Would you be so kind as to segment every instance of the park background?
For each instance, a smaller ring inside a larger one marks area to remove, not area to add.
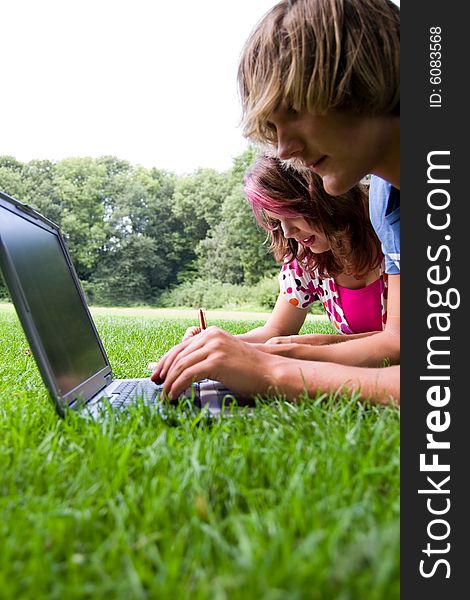
[[[169,408],[166,417],[148,407],[137,406],[93,424],[72,414],[60,420],[55,413],[11,304],[0,303],[0,596],[10,599],[160,598],[396,600],[399,596],[399,441],[399,410],[394,407],[372,407],[346,395],[319,395],[290,405],[280,397],[261,398],[254,415],[239,414],[215,421],[181,407]],[[4,53],[0,151],[0,189],[39,210],[62,227],[116,377],[148,376],[147,364],[177,343],[194,318],[184,311],[174,318],[94,306],[192,306],[269,309],[277,294],[276,267],[242,193],[242,179],[256,152],[240,135],[236,69],[240,50],[253,25],[276,2],[267,0],[157,2],[153,0],[42,0],[0,4]],[[263,320],[226,320],[214,313],[210,321],[235,334],[262,324]],[[329,323],[307,320],[302,332],[325,332]]]
[[[34,160],[24,163],[7,156],[0,157],[0,189],[29,204],[62,228],[78,275],[90,305],[138,305],[220,308],[269,311],[275,304],[278,288],[276,273],[279,269],[272,256],[265,232],[258,226],[243,192],[243,177],[258,152],[253,148],[249,148],[234,160],[232,168],[224,172],[200,168],[190,175],[179,175],[159,169],[136,166],[115,157],[87,158],[71,158],[56,162],[48,160]],[[7,299],[7,293],[4,284],[0,282],[0,298]]]

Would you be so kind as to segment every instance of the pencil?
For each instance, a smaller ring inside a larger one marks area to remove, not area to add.
[[[204,310],[201,308],[199,310],[199,324],[201,331],[206,329],[207,326],[206,321]]]

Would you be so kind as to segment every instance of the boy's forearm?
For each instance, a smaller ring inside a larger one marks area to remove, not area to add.
[[[295,401],[306,392],[311,397],[315,397],[317,393],[335,393],[343,390],[349,394],[355,392],[363,399],[368,399],[374,403],[383,404],[399,404],[400,396],[400,375],[399,366],[380,368],[369,368],[348,366],[329,363],[288,359],[277,365],[275,380],[275,387],[283,391],[288,400]]]

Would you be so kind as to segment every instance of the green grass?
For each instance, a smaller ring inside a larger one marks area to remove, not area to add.
[[[134,599],[147,598],[244,599],[383,600],[399,598],[399,412],[396,408],[362,406],[353,398],[316,398],[294,406],[277,400],[260,404],[252,418],[242,414],[230,418],[207,420],[194,415],[163,420],[156,411],[138,405],[126,415],[108,417],[101,422],[88,422],[72,414],[65,419],[58,418],[45,392],[33,359],[25,354],[27,344],[13,311],[0,310],[0,598],[5,599]],[[96,322],[117,376],[147,376],[146,364],[179,340],[189,321],[97,316]],[[256,324],[237,321],[218,323],[236,334]],[[325,324],[308,323],[304,331],[313,331]]]

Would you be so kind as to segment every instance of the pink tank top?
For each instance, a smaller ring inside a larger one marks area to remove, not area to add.
[[[350,289],[336,284],[344,315],[351,329],[355,333],[359,333],[382,330],[381,282],[379,278],[377,280],[362,288],[358,289]]]
[[[337,285],[333,277],[320,277],[315,269],[311,271],[305,269],[294,260],[284,264],[279,275],[279,283],[282,296],[292,305],[305,310],[317,299],[322,303],[331,323],[340,334],[348,334],[375,331],[381,331],[386,322],[387,308],[387,276],[383,271],[383,262],[380,271],[380,277],[374,282],[363,288],[355,290]]]

